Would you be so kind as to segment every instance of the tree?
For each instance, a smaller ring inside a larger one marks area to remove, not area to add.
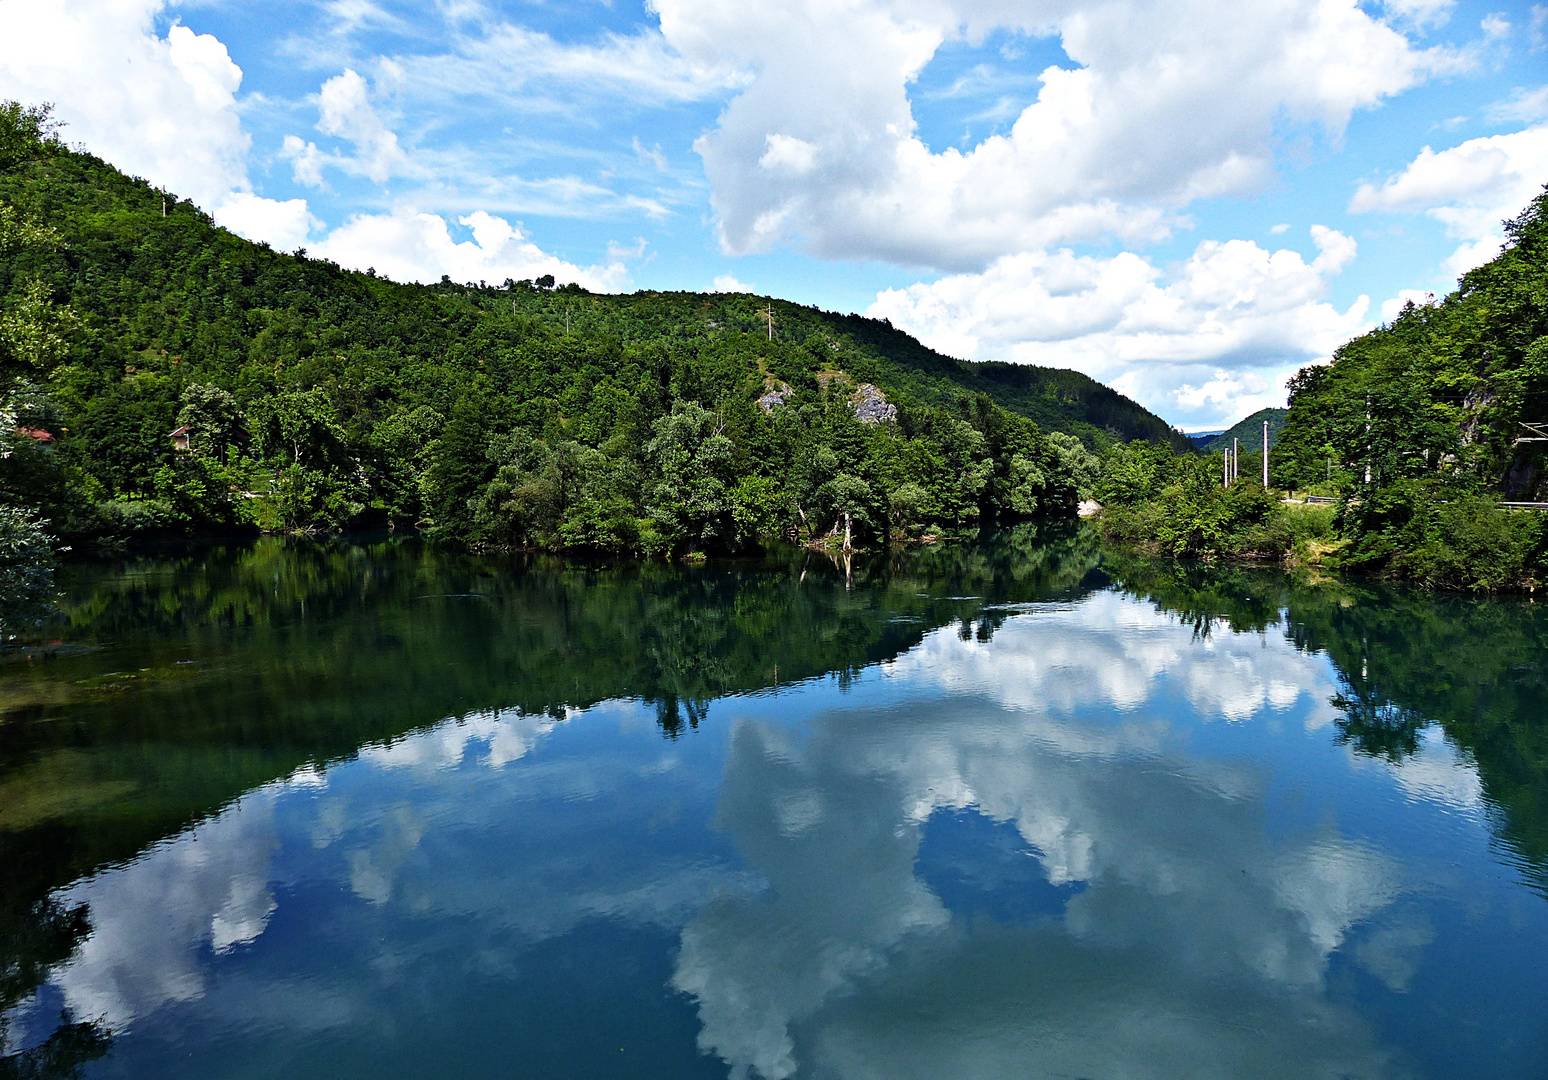
[[[176,422],[178,426],[189,428],[189,451],[224,461],[227,451],[240,443],[245,435],[245,418],[233,395],[225,390],[211,384],[189,383],[182,391]]]
[[[713,413],[696,404],[677,401],[670,414],[655,422],[652,439],[643,447],[654,476],[645,503],[660,544],[667,550],[703,551],[708,548],[731,546],[736,534],[727,492],[734,445],[721,431],[720,421]]]
[[[28,160],[49,152],[61,146],[57,133],[59,125],[52,117],[54,106],[50,104],[27,106],[15,101],[0,101],[0,170],[9,170]]]
[[[815,500],[824,518],[832,516],[834,524],[830,534],[836,538],[842,523],[842,551],[853,551],[856,526],[863,533],[868,534],[874,529],[874,523],[871,512],[875,497],[869,484],[858,476],[845,472],[824,483],[816,493]]]

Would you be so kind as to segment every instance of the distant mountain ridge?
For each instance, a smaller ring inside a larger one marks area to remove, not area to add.
[[[1239,440],[1242,446],[1249,450],[1261,450],[1263,421],[1267,420],[1269,424],[1269,440],[1271,449],[1285,425],[1290,410],[1283,408],[1266,408],[1254,413],[1203,443],[1202,448],[1206,453],[1215,453],[1231,445],[1234,440]]]

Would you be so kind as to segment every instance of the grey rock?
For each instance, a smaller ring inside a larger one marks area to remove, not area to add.
[[[862,382],[851,397],[857,418],[861,423],[872,425],[887,422],[895,422],[897,417],[897,407],[888,403],[882,391],[873,384]]]
[[[767,391],[764,395],[757,399],[757,405],[767,413],[771,413],[777,407],[782,406],[793,393],[787,384],[780,383]]]

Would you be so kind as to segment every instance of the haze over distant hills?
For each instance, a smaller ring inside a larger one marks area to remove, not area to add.
[[[1200,449],[1207,453],[1212,453],[1231,445],[1233,440],[1240,440],[1241,444],[1251,449],[1261,449],[1263,421],[1268,420],[1270,447],[1274,444],[1289,415],[1289,410],[1284,408],[1265,408],[1254,413],[1224,431],[1189,432],[1188,438]]]

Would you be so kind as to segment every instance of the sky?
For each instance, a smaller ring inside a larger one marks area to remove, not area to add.
[[[1102,0],[645,0],[0,0],[0,97],[55,104],[66,140],[197,204],[239,234],[405,280],[503,281],[547,274],[597,290],[673,289],[746,291],[885,318],[950,356],[1074,368],[1114,386],[1186,431],[1223,427],[1265,405],[1284,405],[1286,378],[1416,300],[1452,290],[1459,275],[1498,252],[1503,228],[1548,182],[1548,4],[1442,0]]]

